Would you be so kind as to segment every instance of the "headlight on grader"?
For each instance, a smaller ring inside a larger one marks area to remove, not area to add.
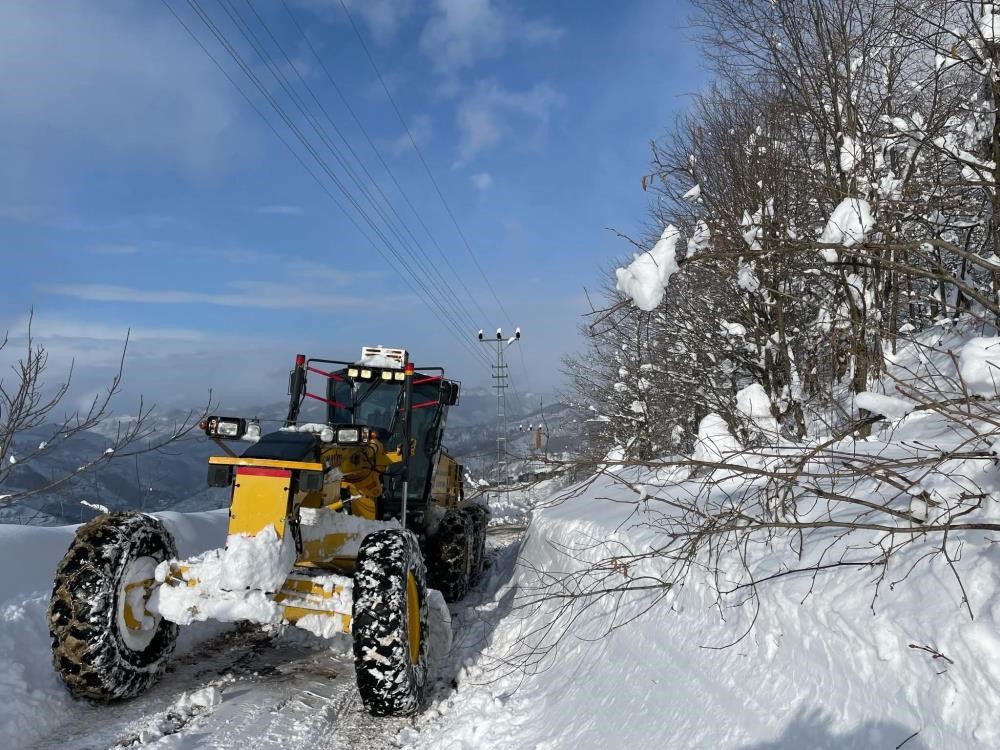
[[[246,420],[239,418],[231,418],[215,416],[210,416],[200,424],[207,437],[213,438],[232,439],[240,437],[245,432],[246,426]]]
[[[358,426],[343,426],[336,429],[336,442],[341,445],[356,445],[364,442],[365,432],[365,428]]]
[[[256,420],[233,417],[211,416],[201,422],[200,426],[208,437],[215,439],[238,440],[242,439],[252,442],[259,440],[261,433],[260,423]]]

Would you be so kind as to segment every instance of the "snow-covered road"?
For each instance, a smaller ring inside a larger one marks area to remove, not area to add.
[[[218,625],[216,634],[172,659],[164,678],[144,695],[124,703],[101,705],[61,699],[58,717],[46,716],[42,730],[28,743],[19,745],[27,750],[88,750],[135,747],[164,749],[225,748],[243,749],[307,747],[325,750],[362,747],[372,750],[397,746],[399,731],[414,723],[413,719],[373,718],[363,710],[357,691],[350,640],[346,637],[326,641],[291,627],[278,634],[259,627],[233,628]],[[503,526],[490,533],[490,559],[507,558],[523,532],[523,528]],[[434,703],[448,697],[454,670],[449,655],[443,655],[431,699]],[[486,577],[483,588],[492,589],[511,573],[508,569]],[[455,617],[456,638],[463,637],[463,617]],[[472,598],[492,597],[492,590],[470,594]],[[452,609],[460,614],[464,603]]]
[[[407,720],[375,719],[365,713],[358,698],[349,640],[343,639],[332,643],[290,630],[275,637],[257,627],[226,631],[173,661],[162,681],[146,694],[129,702],[105,706],[74,702],[66,712],[65,719],[28,748],[39,750],[58,747],[68,750],[135,747],[164,748],[237,748],[308,747],[331,750],[350,747],[387,748]]]

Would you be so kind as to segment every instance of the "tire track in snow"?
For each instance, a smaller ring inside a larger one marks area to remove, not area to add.
[[[193,651],[173,660],[163,679],[146,694],[126,703],[103,705],[75,702],[66,721],[31,746],[31,750],[58,747],[62,750],[96,750],[100,748],[171,748],[181,750],[197,748],[259,748],[308,746],[321,750],[362,746],[375,749],[389,746],[406,721],[375,719],[364,712],[357,694],[349,639],[343,638],[327,641],[290,629],[276,637],[259,628],[231,630],[210,640]],[[184,696],[214,688],[216,693],[202,706]]]

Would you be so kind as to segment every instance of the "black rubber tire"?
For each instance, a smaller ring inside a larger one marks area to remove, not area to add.
[[[353,644],[357,682],[362,704],[374,716],[410,716],[422,708],[428,676],[428,621],[426,571],[417,540],[411,532],[403,530],[380,530],[367,535],[361,543],[354,576],[352,620]],[[420,643],[416,662],[411,657],[409,641],[410,620],[408,608],[407,584],[410,574],[414,580],[419,612]]]
[[[53,662],[56,671],[74,696],[104,702],[134,697],[149,688],[162,675],[177,638],[178,626],[161,618],[154,618],[153,631],[147,645],[139,650],[130,646],[119,622],[119,603],[123,594],[123,580],[130,563],[148,557],[158,562],[177,557],[174,540],[158,519],[137,512],[117,512],[97,517],[78,529],[74,541],[57,568],[48,613],[49,630],[52,640]]]
[[[451,509],[446,512],[428,543],[430,585],[441,592],[447,602],[455,602],[460,600],[466,595],[472,582],[474,558],[473,539],[473,520],[468,514],[458,509]]]
[[[488,510],[484,507],[479,505],[469,505],[462,510],[470,519],[472,534],[472,560],[469,587],[473,587],[479,582],[486,565],[486,558],[485,539],[489,516]]]

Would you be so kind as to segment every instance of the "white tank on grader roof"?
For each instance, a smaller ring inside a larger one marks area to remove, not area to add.
[[[408,363],[408,353],[405,349],[376,346],[367,346],[362,348],[361,358],[356,364],[374,368],[383,368],[401,369]]]

